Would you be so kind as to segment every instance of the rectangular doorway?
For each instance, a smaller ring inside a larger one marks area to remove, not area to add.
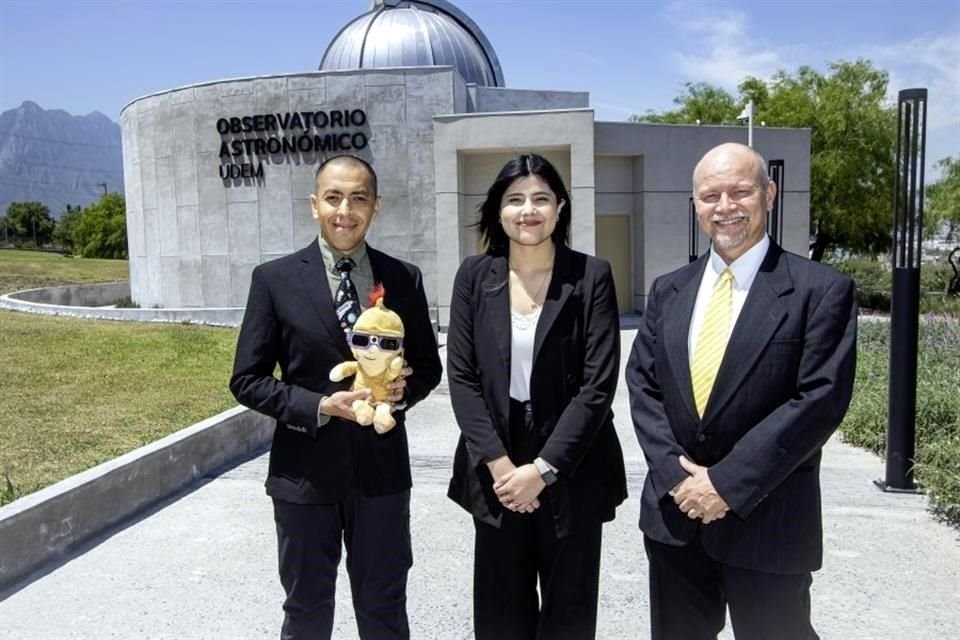
[[[630,313],[634,311],[632,307],[631,256],[631,242],[630,215],[597,215],[595,229],[596,249],[596,255],[607,260],[611,265],[617,293],[617,303],[621,313]]]

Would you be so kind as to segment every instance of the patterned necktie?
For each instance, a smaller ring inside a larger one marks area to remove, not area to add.
[[[698,413],[702,418],[712,390],[728,342],[733,312],[733,274],[729,269],[725,269],[716,283],[707,308],[695,347],[691,370],[691,375],[696,405]]]
[[[340,273],[341,280],[336,293],[335,304],[337,315],[344,332],[348,332],[353,326],[361,312],[358,294],[349,274],[356,265],[352,259],[345,257],[338,260],[335,266]]]

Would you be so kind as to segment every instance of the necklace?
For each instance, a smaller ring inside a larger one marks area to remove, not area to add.
[[[541,313],[541,308],[538,304],[533,312],[526,314],[521,314],[512,309],[511,310],[511,324],[513,328],[522,331],[528,331],[529,329],[537,324]]]
[[[540,284],[535,293],[531,295],[525,286],[522,278],[518,270],[512,264],[509,264],[511,270],[516,276],[521,287],[530,299],[530,307],[531,311],[536,311],[542,306],[538,301],[548,279],[549,279],[552,272],[552,267],[546,268]]]

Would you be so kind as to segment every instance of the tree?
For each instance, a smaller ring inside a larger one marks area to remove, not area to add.
[[[745,78],[738,87],[740,97],[722,110],[718,119],[700,121],[704,124],[722,124],[731,122],[750,99],[754,101],[755,121],[770,126],[811,128],[811,176],[810,213],[811,231],[816,230],[813,258],[819,260],[829,248],[840,246],[857,253],[876,254],[889,250],[891,243],[895,136],[896,132],[895,108],[886,102],[888,74],[873,67],[868,60],[831,62],[827,75],[805,65],[792,75],[780,70],[768,84],[754,77]],[[656,122],[661,121],[692,123],[691,114],[703,111],[705,101],[714,106],[727,104],[717,89],[706,85],[687,85],[687,91],[675,100],[680,109],[665,114],[631,118],[640,121]]]
[[[125,207],[124,197],[118,193],[108,193],[100,198],[98,202],[85,208],[78,218],[73,235],[73,245],[75,252],[84,257],[109,258],[127,258]]]
[[[50,217],[48,208],[39,202],[13,202],[8,207],[6,213],[6,219],[12,231],[17,238],[23,240],[30,239],[34,241],[35,246],[50,243],[56,222]]]
[[[960,158],[947,157],[940,160],[934,165],[942,171],[942,176],[940,180],[927,186],[925,195],[926,199],[924,210],[924,224],[927,235],[934,235],[946,226],[948,242],[956,241],[960,235]]]
[[[672,100],[680,108],[659,114],[649,111],[644,115],[632,115],[629,121],[674,124],[734,124],[741,110],[733,97],[723,89],[707,83],[686,83],[682,94]]]
[[[65,211],[60,218],[53,234],[53,241],[64,249],[67,253],[74,253],[76,249],[74,238],[76,230],[82,215],[82,208],[80,205],[74,206],[68,204]]]
[[[755,113],[765,107],[769,98],[769,90],[766,84],[761,80],[752,76],[747,76],[738,86],[738,90],[740,94],[740,102],[745,106],[749,101],[753,100]]]
[[[808,67],[801,67],[795,77],[779,72],[774,78],[769,98],[759,117],[776,126],[811,127],[811,183],[810,206],[811,226],[817,230],[813,255],[818,261],[828,248],[840,246],[854,252],[875,255],[889,250],[891,245],[896,119],[895,108],[886,102],[888,75],[885,71],[874,69],[867,60],[831,63],[829,75],[823,75]]]

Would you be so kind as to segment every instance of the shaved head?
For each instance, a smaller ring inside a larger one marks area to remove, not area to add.
[[[376,198],[378,194],[378,183],[377,176],[373,168],[369,163],[358,157],[350,155],[337,155],[329,158],[322,163],[318,168],[315,175],[315,192],[320,180],[322,173],[329,167],[335,166],[337,167],[360,168],[366,171],[369,177],[369,185],[372,197]]]
[[[697,164],[693,172],[693,187],[695,196],[696,194],[698,183],[702,176],[705,168],[718,161],[724,163],[750,161],[754,165],[756,184],[765,190],[769,182],[766,163],[763,157],[753,149],[740,143],[724,143],[709,150]]]

